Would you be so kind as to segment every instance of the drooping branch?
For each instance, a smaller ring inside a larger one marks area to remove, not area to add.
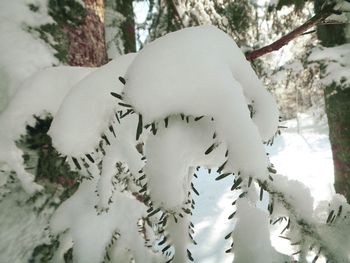
[[[260,57],[271,52],[279,50],[281,48],[286,45],[292,40],[301,35],[306,31],[311,28],[325,21],[326,17],[327,18],[336,12],[331,8],[328,8],[315,15],[306,22],[289,33],[276,41],[266,46],[246,54],[246,57],[248,61],[252,61],[259,57]]]

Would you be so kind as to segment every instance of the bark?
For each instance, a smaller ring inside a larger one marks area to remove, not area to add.
[[[333,83],[325,88],[325,101],[329,127],[329,137],[331,144],[334,164],[335,184],[334,184],[336,192],[344,195],[350,203],[350,87],[344,88],[339,84]]]
[[[326,113],[328,118],[329,132],[329,137],[332,149],[334,168],[335,182],[334,184],[336,192],[344,195],[350,204],[350,79],[345,83],[333,83],[325,87],[325,97]],[[347,42],[345,36],[345,25],[329,25],[325,26],[319,25],[317,31],[318,39],[320,40],[322,45],[329,47],[345,44]],[[320,11],[321,6],[324,4],[325,0],[315,0],[315,9],[316,13]]]
[[[69,42],[68,53],[68,64],[74,66],[83,66],[94,67],[103,65],[108,61],[107,57],[104,27],[104,0],[85,0],[86,15],[83,21],[80,25],[66,25],[63,30],[67,34]]]

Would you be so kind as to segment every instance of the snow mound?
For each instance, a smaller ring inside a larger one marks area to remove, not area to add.
[[[271,242],[269,236],[269,217],[267,213],[257,209],[245,199],[240,199],[237,203],[237,223],[232,234],[234,242],[234,263],[253,262],[263,262],[261,263],[281,262],[276,260],[277,255],[271,245]]]
[[[190,191],[193,172],[191,168],[199,166],[208,167],[218,167],[224,163],[226,159],[225,157],[226,147],[216,139],[212,139],[215,132],[213,122],[208,118],[203,118],[195,122],[192,116],[189,124],[178,116],[174,116],[169,119],[167,127],[159,125],[157,135],[155,136],[150,135],[146,141],[145,154],[147,162],[143,170],[147,176],[148,181],[147,183],[150,190],[150,196],[155,206],[159,206],[171,211],[181,212],[181,209],[189,197],[188,192]],[[213,144],[218,145],[208,156],[204,152]]]
[[[113,116],[117,103],[117,99],[111,96],[111,91],[120,94],[123,87],[123,85],[117,78],[124,75],[127,68],[134,58],[136,54],[129,54],[120,57],[99,68],[78,83],[65,98],[58,112],[53,121],[48,133],[52,138],[53,145],[57,150],[66,155],[75,156],[79,156],[83,154],[93,152],[101,138],[102,133],[107,127]]]
[[[5,96],[4,101],[10,99],[23,81],[42,68],[58,64],[57,60],[54,56],[54,51],[42,40],[27,30],[27,26],[35,28],[48,23],[53,23],[52,19],[48,14],[47,5],[46,0],[37,0],[32,3],[39,7],[36,13],[30,10],[28,1],[16,0],[11,1],[0,1],[0,33],[1,37],[0,48],[1,51],[0,56],[0,92],[5,92],[5,94],[0,94],[0,111],[3,111],[5,105],[1,105],[1,96]]]
[[[219,136],[225,140],[229,153],[228,161],[225,170],[238,172],[255,177],[266,178],[268,161],[261,141],[270,139],[276,131],[278,123],[278,112],[276,104],[271,95],[267,92],[240,50],[231,38],[213,26],[201,26],[199,27],[187,28],[164,36],[147,45],[138,55],[130,66],[126,74],[125,97],[126,102],[132,105],[143,117],[145,123],[151,123],[164,118],[170,115],[184,113],[185,115],[200,116],[205,115],[215,118],[215,127]],[[254,107],[253,122],[250,118],[247,102]]]
[[[157,256],[146,245],[146,240],[142,237],[142,233],[138,231],[138,224],[139,220],[146,216],[147,207],[130,194],[126,192],[117,192],[114,196],[108,213],[98,214],[94,207],[97,202],[97,196],[94,192],[96,188],[98,180],[94,178],[91,180],[85,180],[80,186],[76,193],[62,204],[55,212],[51,220],[50,227],[53,234],[57,234],[65,232],[63,236],[65,242],[61,242],[61,248],[59,248],[55,256],[55,260],[58,261],[70,247],[74,246],[73,253],[74,262],[91,263],[102,262],[107,252],[109,257],[120,260],[121,259],[130,260],[131,255],[138,262],[155,262],[154,260]]]

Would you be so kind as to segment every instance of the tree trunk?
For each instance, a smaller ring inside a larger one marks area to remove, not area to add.
[[[332,149],[334,166],[335,184],[334,184],[336,192],[342,194],[346,197],[348,202],[350,202],[350,87],[349,89],[350,81],[348,79],[346,83],[333,83],[325,87],[324,93],[325,97],[326,113],[328,118],[329,132],[329,137]],[[345,34],[345,25],[319,25],[317,29],[317,34],[322,46],[331,47],[347,43],[347,40]],[[318,13],[325,1],[326,0],[315,0],[315,12]]]
[[[350,88],[342,88],[340,84],[334,83],[325,87],[325,97],[326,111],[328,119],[329,131],[329,136],[331,144],[334,164],[335,184],[334,184],[336,192],[344,195],[350,203]]]
[[[69,45],[68,50],[68,64],[74,66],[90,66],[88,67],[101,66],[107,62],[107,57],[104,27],[104,0],[84,0],[86,14],[82,24],[75,26],[66,25],[63,30],[67,33]]]

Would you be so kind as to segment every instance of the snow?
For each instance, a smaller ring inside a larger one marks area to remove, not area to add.
[[[26,191],[32,193],[42,188],[33,181],[35,177],[24,170],[21,150],[16,147],[15,143],[26,130],[26,125],[35,125],[35,120],[33,115],[40,116],[47,114],[55,117],[49,132],[52,138],[54,146],[63,154],[74,156],[92,152],[98,143],[103,130],[105,130],[114,111],[115,98],[110,95],[110,91],[120,92],[122,84],[118,80],[118,76],[123,75],[134,55],[130,54],[119,58],[98,69],[96,73],[91,73],[96,69],[90,68],[62,66],[44,69],[24,81],[22,85],[14,95],[10,105],[0,114],[0,160],[5,161],[16,173]],[[103,83],[100,89],[95,88]],[[60,111],[55,115],[61,106]],[[71,92],[71,87],[75,87]]]
[[[350,10],[350,3],[348,1],[344,0],[338,0],[336,6],[335,4],[334,10],[337,10],[345,12],[349,12]]]
[[[48,114],[54,116],[60,105],[63,99],[73,85],[94,69],[86,68],[62,66],[44,69],[38,72],[24,81],[13,96],[11,103],[0,115],[0,160],[7,163],[15,172],[23,187],[29,194],[42,189],[33,181],[35,176],[25,171],[22,157],[23,153],[15,144],[15,141],[19,139],[21,135],[26,133],[25,125],[35,125],[35,120],[33,115],[40,116]]]
[[[284,194],[285,197],[290,203],[293,207],[296,213],[304,218],[311,220],[312,216],[313,206],[314,201],[312,197],[309,189],[302,183],[295,180],[291,180],[283,175],[278,174],[275,178],[273,184],[276,189]]]
[[[219,176],[213,170],[209,175],[206,170],[202,169],[197,173],[198,178],[192,180],[196,188],[200,193],[200,196],[194,196],[195,203],[195,207],[191,221],[194,223],[194,238],[198,245],[190,245],[189,248],[193,254],[195,262],[208,263],[220,262],[225,263],[231,263],[233,259],[233,254],[228,254],[224,251],[230,248],[231,241],[223,238],[232,231],[234,224],[234,220],[228,220],[228,218],[235,209],[231,204],[238,196],[237,192],[230,191],[232,183],[232,178],[227,177],[219,181],[215,181],[215,177]]]
[[[273,146],[268,148],[271,159],[279,173],[286,174],[290,178],[305,182],[310,189],[315,201],[315,205],[322,204],[321,200],[330,200],[333,192],[332,184],[333,180],[333,172],[332,161],[326,122],[316,120],[312,115],[306,114],[301,117],[301,135],[297,131],[296,121],[292,120],[281,124],[290,127],[284,131],[280,137],[277,137]],[[195,227],[195,232],[194,237],[198,245],[190,245],[189,247],[196,262],[203,263],[211,263],[218,262],[227,263],[232,262],[233,255],[224,253],[224,251],[230,247],[230,241],[223,238],[231,231],[235,221],[226,219],[235,209],[231,204],[237,197],[237,193],[229,191],[232,185],[232,178],[228,177],[219,181],[213,180],[218,175],[212,171],[209,175],[203,169],[197,172],[198,178],[193,180],[195,186],[200,193],[200,196],[194,196],[196,204],[192,221]],[[25,255],[20,255],[15,252],[8,251],[8,241],[12,235],[3,233],[7,238],[0,241],[0,250],[7,251],[0,254],[4,260],[13,259],[16,253],[19,262],[24,262]],[[29,220],[23,216],[19,216],[25,218],[25,222],[31,222],[38,227],[37,233],[40,233],[40,225],[37,225],[36,216]],[[272,244],[279,247],[284,240],[278,237],[273,237]],[[323,222],[328,215],[323,207],[319,209],[323,212],[316,217],[323,218]],[[12,222],[1,220],[1,225],[6,228],[6,226],[11,226]],[[30,250],[30,247],[23,248],[16,245],[16,251],[20,251],[23,249]],[[3,202],[0,204],[2,211],[8,211]],[[18,233],[14,229],[9,233]],[[325,206],[328,207],[328,202],[324,202]],[[26,229],[34,227],[30,225]],[[299,163],[302,159],[303,161],[299,166]],[[311,157],[312,162],[308,162]],[[294,170],[289,170],[294,167]],[[8,213],[6,218],[9,218]]]
[[[35,247],[49,241],[48,232],[43,230],[46,226],[53,209],[47,209],[39,214],[35,210],[35,206],[27,202],[28,196],[24,193],[22,189],[17,189],[17,191],[8,195],[5,199],[0,202],[0,207],[1,211],[0,216],[0,224],[1,228],[0,235],[0,262],[14,262],[18,263],[27,262],[31,256]]]
[[[76,194],[59,207],[52,221],[52,231],[57,234],[69,230],[57,257],[61,257],[64,249],[73,241],[74,249],[73,255],[77,262],[92,262],[102,258],[104,249],[123,217],[114,214],[115,205],[109,204],[115,202],[119,205],[129,204],[124,208],[118,206],[117,211],[132,207],[125,189],[139,191],[147,186],[151,199],[151,207],[160,207],[170,214],[174,214],[174,218],[169,218],[165,228],[176,251],[173,262],[184,262],[188,254],[186,247],[190,240],[188,235],[189,219],[186,214],[175,220],[191,202],[190,188],[197,193],[191,182],[193,168],[200,165],[225,171],[224,165],[227,156],[229,172],[238,171],[245,175],[263,178],[267,176],[267,160],[262,142],[273,136],[277,126],[278,113],[272,96],[265,90],[239,49],[229,37],[212,27],[198,27],[174,33],[179,45],[174,46],[171,34],[149,45],[155,47],[158,52],[146,48],[135,57],[131,54],[120,58],[96,70],[87,69],[85,78],[73,72],[76,84],[66,83],[63,89],[45,97],[46,104],[39,100],[35,109],[22,106],[28,114],[47,110],[54,118],[49,133],[57,150],[74,158],[68,161],[86,178]],[[47,81],[42,75],[58,83],[57,69],[51,69],[53,74],[39,74],[32,82],[37,90],[21,89],[16,97],[19,104],[27,90],[37,95]],[[141,99],[145,111],[141,111],[143,117],[130,113],[124,121],[120,118],[130,99],[137,110],[139,106],[133,102]],[[126,229],[117,229],[122,239],[126,239],[126,250],[135,249],[134,242],[145,243],[141,239],[126,234]],[[188,51],[185,55],[184,71],[174,62],[185,45]],[[145,143],[146,164],[136,149],[138,139]],[[198,50],[197,36],[212,39],[202,50]],[[147,184],[139,185],[135,180],[142,168],[146,174]],[[164,74],[157,74],[157,62],[164,69],[179,68],[177,74],[164,70]],[[24,115],[16,125],[22,128],[17,134],[23,133],[24,125],[31,117]],[[211,54],[207,51],[215,51],[220,44],[232,58],[228,61],[226,53]],[[98,239],[94,230],[100,224],[104,224],[104,234]],[[142,126],[155,121],[152,136]],[[27,178],[34,180],[27,174],[19,176],[28,191]],[[145,215],[138,213],[127,221],[135,223]],[[130,254],[135,258],[144,258],[138,248]],[[250,117],[247,102],[253,105],[254,111],[253,122]],[[89,240],[99,240],[93,251]],[[142,90],[135,93],[129,82]],[[13,161],[12,166],[22,165],[19,159]],[[133,179],[125,185],[125,180],[129,174]],[[126,84],[123,91],[123,77],[126,71]],[[198,78],[209,70],[207,78]],[[137,130],[143,133],[142,138],[135,134]],[[152,94],[157,94],[157,100],[153,100]],[[60,78],[70,79],[63,73]],[[158,54],[168,58],[163,61]],[[95,256],[84,253],[86,249]],[[177,75],[182,75],[180,83]],[[161,119],[168,117],[167,123]],[[96,212],[104,214],[100,218]],[[179,113],[187,114],[180,118]],[[144,122],[139,129],[142,117]],[[8,114],[16,111],[9,109]],[[159,130],[157,137],[155,128]],[[155,63],[154,67],[148,63]]]
[[[114,121],[113,128],[117,137],[113,138],[111,135],[109,139],[112,145],[105,147],[105,155],[102,162],[101,176],[97,188],[97,192],[100,196],[98,206],[101,210],[109,208],[108,202],[114,191],[112,183],[113,177],[117,172],[116,165],[116,161],[120,162],[130,170],[130,174],[136,177],[144,166],[145,162],[135,146],[137,145],[134,133],[137,127],[138,119],[136,115],[134,115],[122,120],[119,126],[116,121],[115,123]],[[138,191],[141,189],[131,189],[130,190]],[[128,178],[129,174],[127,174],[124,179]]]
[[[234,244],[234,263],[253,262],[261,262],[263,263],[280,262],[273,254],[274,251],[269,238],[269,217],[267,213],[257,209],[246,199],[240,199],[237,203],[237,221],[232,235]],[[259,225],[255,223],[259,221]]]
[[[17,0],[11,1],[0,1],[0,33],[1,37],[0,48],[0,112],[2,112],[0,118],[0,160],[7,163],[16,171],[17,175],[27,192],[34,192],[42,188],[33,182],[34,177],[23,169],[22,151],[16,148],[13,140],[17,139],[25,130],[26,123],[34,124],[32,114],[35,113],[39,115],[44,113],[43,105],[51,92],[54,99],[49,100],[45,107],[48,107],[47,112],[53,111],[56,106],[60,104],[60,96],[54,97],[61,89],[54,89],[59,87],[70,81],[69,79],[60,78],[52,83],[44,76],[46,73],[50,76],[50,69],[40,74],[33,76],[37,71],[54,64],[59,64],[54,55],[54,51],[42,40],[37,36],[28,32],[28,27],[38,27],[41,25],[53,22],[52,18],[47,14],[47,5],[46,0],[25,1]],[[35,4],[39,9],[35,12],[30,11],[28,4]],[[11,97],[13,101],[8,107],[7,102]],[[35,81],[39,81],[40,86],[35,88]],[[65,91],[64,86],[62,90],[62,97]],[[66,76],[72,75],[68,71]],[[26,92],[24,86],[29,87]],[[46,87],[53,87],[52,91]],[[19,88],[22,92],[16,92]]]
[[[278,114],[277,107],[273,99],[260,82],[241,51],[229,36],[212,26],[201,26],[181,30],[162,37],[149,44],[141,50],[126,73],[125,101],[133,106],[143,116],[145,124],[163,119],[169,115],[182,113],[198,117],[204,115],[214,117],[217,134],[228,144],[229,158],[224,171],[240,171],[244,174],[262,178],[267,176],[267,159],[265,155],[261,140],[268,140],[274,135],[278,124]],[[252,123],[249,117],[250,113],[247,106],[246,100],[253,104],[255,112]],[[255,160],[254,165],[250,162],[251,158]],[[206,42],[201,42],[204,37]]]
[[[56,235],[60,234],[61,244],[54,259],[60,261],[65,251],[73,246],[74,262],[99,262],[108,254],[111,258],[127,260],[134,258],[136,262],[164,262],[164,257],[160,253],[156,254],[159,233],[153,228],[145,226],[144,237],[137,226],[153,209],[161,208],[168,222],[164,224],[164,237],[168,237],[176,252],[173,262],[178,263],[187,261],[187,245],[191,242],[188,233],[192,233],[188,214],[180,214],[193,203],[192,198],[199,193],[207,197],[195,216],[194,237],[202,245],[207,237],[214,248],[220,242],[220,252],[216,251],[209,255],[204,245],[192,248],[194,257],[200,255],[202,262],[223,262],[232,261],[232,252],[225,257],[220,253],[233,240],[219,241],[235,226],[233,234],[235,262],[264,262],[279,261],[272,238],[270,242],[268,215],[263,209],[268,201],[267,196],[258,204],[255,183],[248,189],[247,182],[250,176],[261,181],[268,180],[267,167],[269,163],[263,143],[275,135],[278,123],[278,111],[273,99],[263,86],[239,49],[229,37],[213,27],[190,28],[164,36],[145,47],[135,58],[133,54],[121,57],[98,69],[88,69],[59,67],[42,71],[24,83],[15,95],[13,103],[1,115],[2,128],[0,157],[14,169],[24,188],[30,193],[41,188],[33,182],[34,177],[24,171],[21,151],[15,147],[13,140],[24,132],[25,124],[33,124],[31,113],[49,113],[55,118],[49,132],[55,146],[63,155],[69,155],[68,162],[79,171],[82,181],[77,192],[58,208],[51,221],[51,230]],[[280,154],[285,155],[289,161],[299,155],[305,157],[312,155],[317,163],[321,160],[329,172],[322,180],[314,174],[314,169],[297,170],[298,179],[286,174],[289,180],[277,174],[272,186],[285,193],[286,200],[291,205],[296,217],[308,222],[314,220],[313,208],[324,198],[330,200],[334,193],[329,175],[331,163],[329,146],[326,135],[315,133],[314,127],[318,125],[305,117],[306,132],[298,135],[290,129],[291,136],[284,136],[271,151],[271,159],[276,162],[277,170],[284,167],[286,158],[278,160]],[[198,179],[191,180],[197,166],[237,173],[235,177],[230,174],[217,189],[207,182],[210,177],[198,171]],[[292,153],[282,145],[288,141],[298,140],[300,147]],[[327,236],[332,227],[320,224],[317,231],[329,243]],[[249,190],[247,198],[238,200],[236,205],[232,204],[232,197]],[[120,118],[129,106],[124,103],[131,103],[136,112]],[[229,191],[232,185],[242,179],[241,190]],[[335,197],[330,207],[337,207],[345,201]],[[317,206],[318,219],[324,217],[324,206]],[[231,213],[236,209],[237,213],[233,220],[226,217],[227,210]],[[141,203],[138,199],[148,196],[152,197],[150,202]],[[247,104],[252,104],[254,111],[251,119]],[[320,145],[316,147],[308,145],[309,138]],[[144,153],[135,147],[140,143],[144,143]],[[309,183],[312,187],[307,188],[294,179]],[[153,224],[159,217],[148,215]],[[208,206],[209,200],[215,193],[217,200],[210,200],[212,206]],[[218,212],[206,214],[208,207]],[[318,192],[320,188],[329,190],[326,194]],[[205,230],[213,226],[217,232]],[[339,259],[348,257],[344,251]],[[141,189],[146,189],[144,194],[137,194]],[[124,74],[126,81],[125,88],[122,82]],[[144,128],[145,124],[152,124],[151,128]],[[140,179],[145,172],[146,180]],[[52,82],[63,87],[57,88]],[[197,228],[202,234],[196,235]],[[208,39],[203,46],[203,38]],[[343,224],[338,229],[345,229]]]
[[[314,62],[321,61],[326,61],[327,65],[325,75],[321,80],[325,85],[329,85],[333,82],[342,83],[346,80],[350,78],[350,71],[349,69],[350,65],[349,61],[350,51],[350,44],[344,44],[339,46],[328,48],[319,47],[321,48],[315,48],[308,58],[309,61]]]
[[[97,195],[94,194],[98,180],[94,178],[82,183],[76,193],[59,207],[54,214],[51,220],[50,226],[53,234],[57,234],[67,231],[68,238],[67,242],[74,245],[73,256],[74,262],[81,263],[79,262],[90,263],[101,262],[105,255],[105,249],[111,241],[114,234],[121,235],[116,239],[118,249],[114,246],[114,257],[120,259],[130,252],[137,262],[152,262],[152,257],[156,256],[145,245],[146,241],[138,230],[137,223],[141,218],[146,216],[146,212],[147,208],[133,196],[125,192],[121,193],[117,192],[112,200],[112,204],[108,213],[97,214],[94,207],[97,202]],[[62,245],[69,249],[65,241]],[[59,255],[55,257],[59,260]]]
[[[119,76],[123,76],[127,68],[135,56],[133,53],[127,55],[118,57],[107,64],[97,69],[79,82],[74,87],[66,96],[60,107],[53,121],[48,134],[51,136],[54,147],[64,155],[77,156],[87,153],[93,152],[98,144],[102,133],[107,127],[114,113],[114,109],[117,102],[116,98],[112,97],[110,93],[113,92],[120,94],[124,85],[118,79]]]
[[[24,79],[30,76],[39,69],[59,63],[54,57],[53,52],[48,45],[25,30],[27,26],[35,27],[54,21],[47,15],[46,4],[46,0],[39,0],[33,1],[39,8],[37,12],[32,12],[28,7],[28,1],[16,0],[10,1],[0,1],[0,33],[1,37],[0,48],[0,79],[1,77],[0,91],[6,91],[0,93],[0,111],[4,109],[6,105],[2,104],[1,102],[9,99]]]
[[[217,166],[225,162],[225,157],[226,147],[221,144],[218,148],[213,150],[214,153],[207,156],[205,154],[206,149],[215,142],[212,138],[215,131],[211,121],[207,118],[203,118],[196,122],[191,119],[190,125],[179,117],[171,117],[167,128],[163,127],[159,127],[159,134],[149,137],[146,142],[145,153],[147,160],[144,170],[145,174],[148,175],[148,186],[150,190],[151,198],[155,206],[160,206],[172,211],[181,212],[180,208],[184,204],[188,197],[192,176],[190,167],[196,167],[200,165],[206,167]]]
[[[333,160],[328,135],[328,129],[325,118],[321,120],[309,113],[299,114],[299,122],[295,119],[280,124],[289,128],[283,131],[282,136],[278,136],[274,141],[275,145],[267,151],[270,153],[270,159],[278,172],[292,180],[296,180],[304,184],[309,188],[316,203],[322,200],[330,200],[334,193]]]
[[[328,204],[334,196],[333,179],[333,168],[332,155],[328,138],[328,127],[325,119],[321,120],[309,113],[301,115],[299,128],[302,133],[298,133],[297,123],[295,119],[280,124],[288,127],[275,140],[273,146],[267,148],[271,161],[279,173],[286,176],[304,190],[300,191],[296,188],[290,187],[289,192],[296,194],[310,191],[313,202],[314,213],[311,219],[324,223],[328,215]],[[226,219],[235,209],[231,204],[237,197],[238,193],[230,191],[232,180],[228,177],[219,181],[214,181],[216,173],[209,174],[202,170],[198,174],[198,179],[194,179],[195,186],[201,195],[195,198],[196,204],[192,221],[195,226],[194,238],[199,245],[190,247],[196,261],[203,263],[222,262],[227,263],[232,261],[232,255],[223,253],[230,245],[229,240],[222,239],[231,231],[236,221]],[[271,242],[274,248],[281,253],[295,253],[288,240],[278,237],[284,225],[278,231],[272,228]],[[297,207],[309,207],[310,211],[306,214],[310,214],[312,203],[304,203],[303,199]],[[336,244],[347,250],[347,245],[336,242]],[[327,208],[316,208],[323,203]],[[322,220],[317,212],[323,215]],[[299,183],[306,184],[306,188]],[[306,192],[301,198],[307,196]],[[258,211],[254,213],[263,213]],[[248,228],[252,227],[252,223]],[[323,262],[320,258],[319,262]]]

